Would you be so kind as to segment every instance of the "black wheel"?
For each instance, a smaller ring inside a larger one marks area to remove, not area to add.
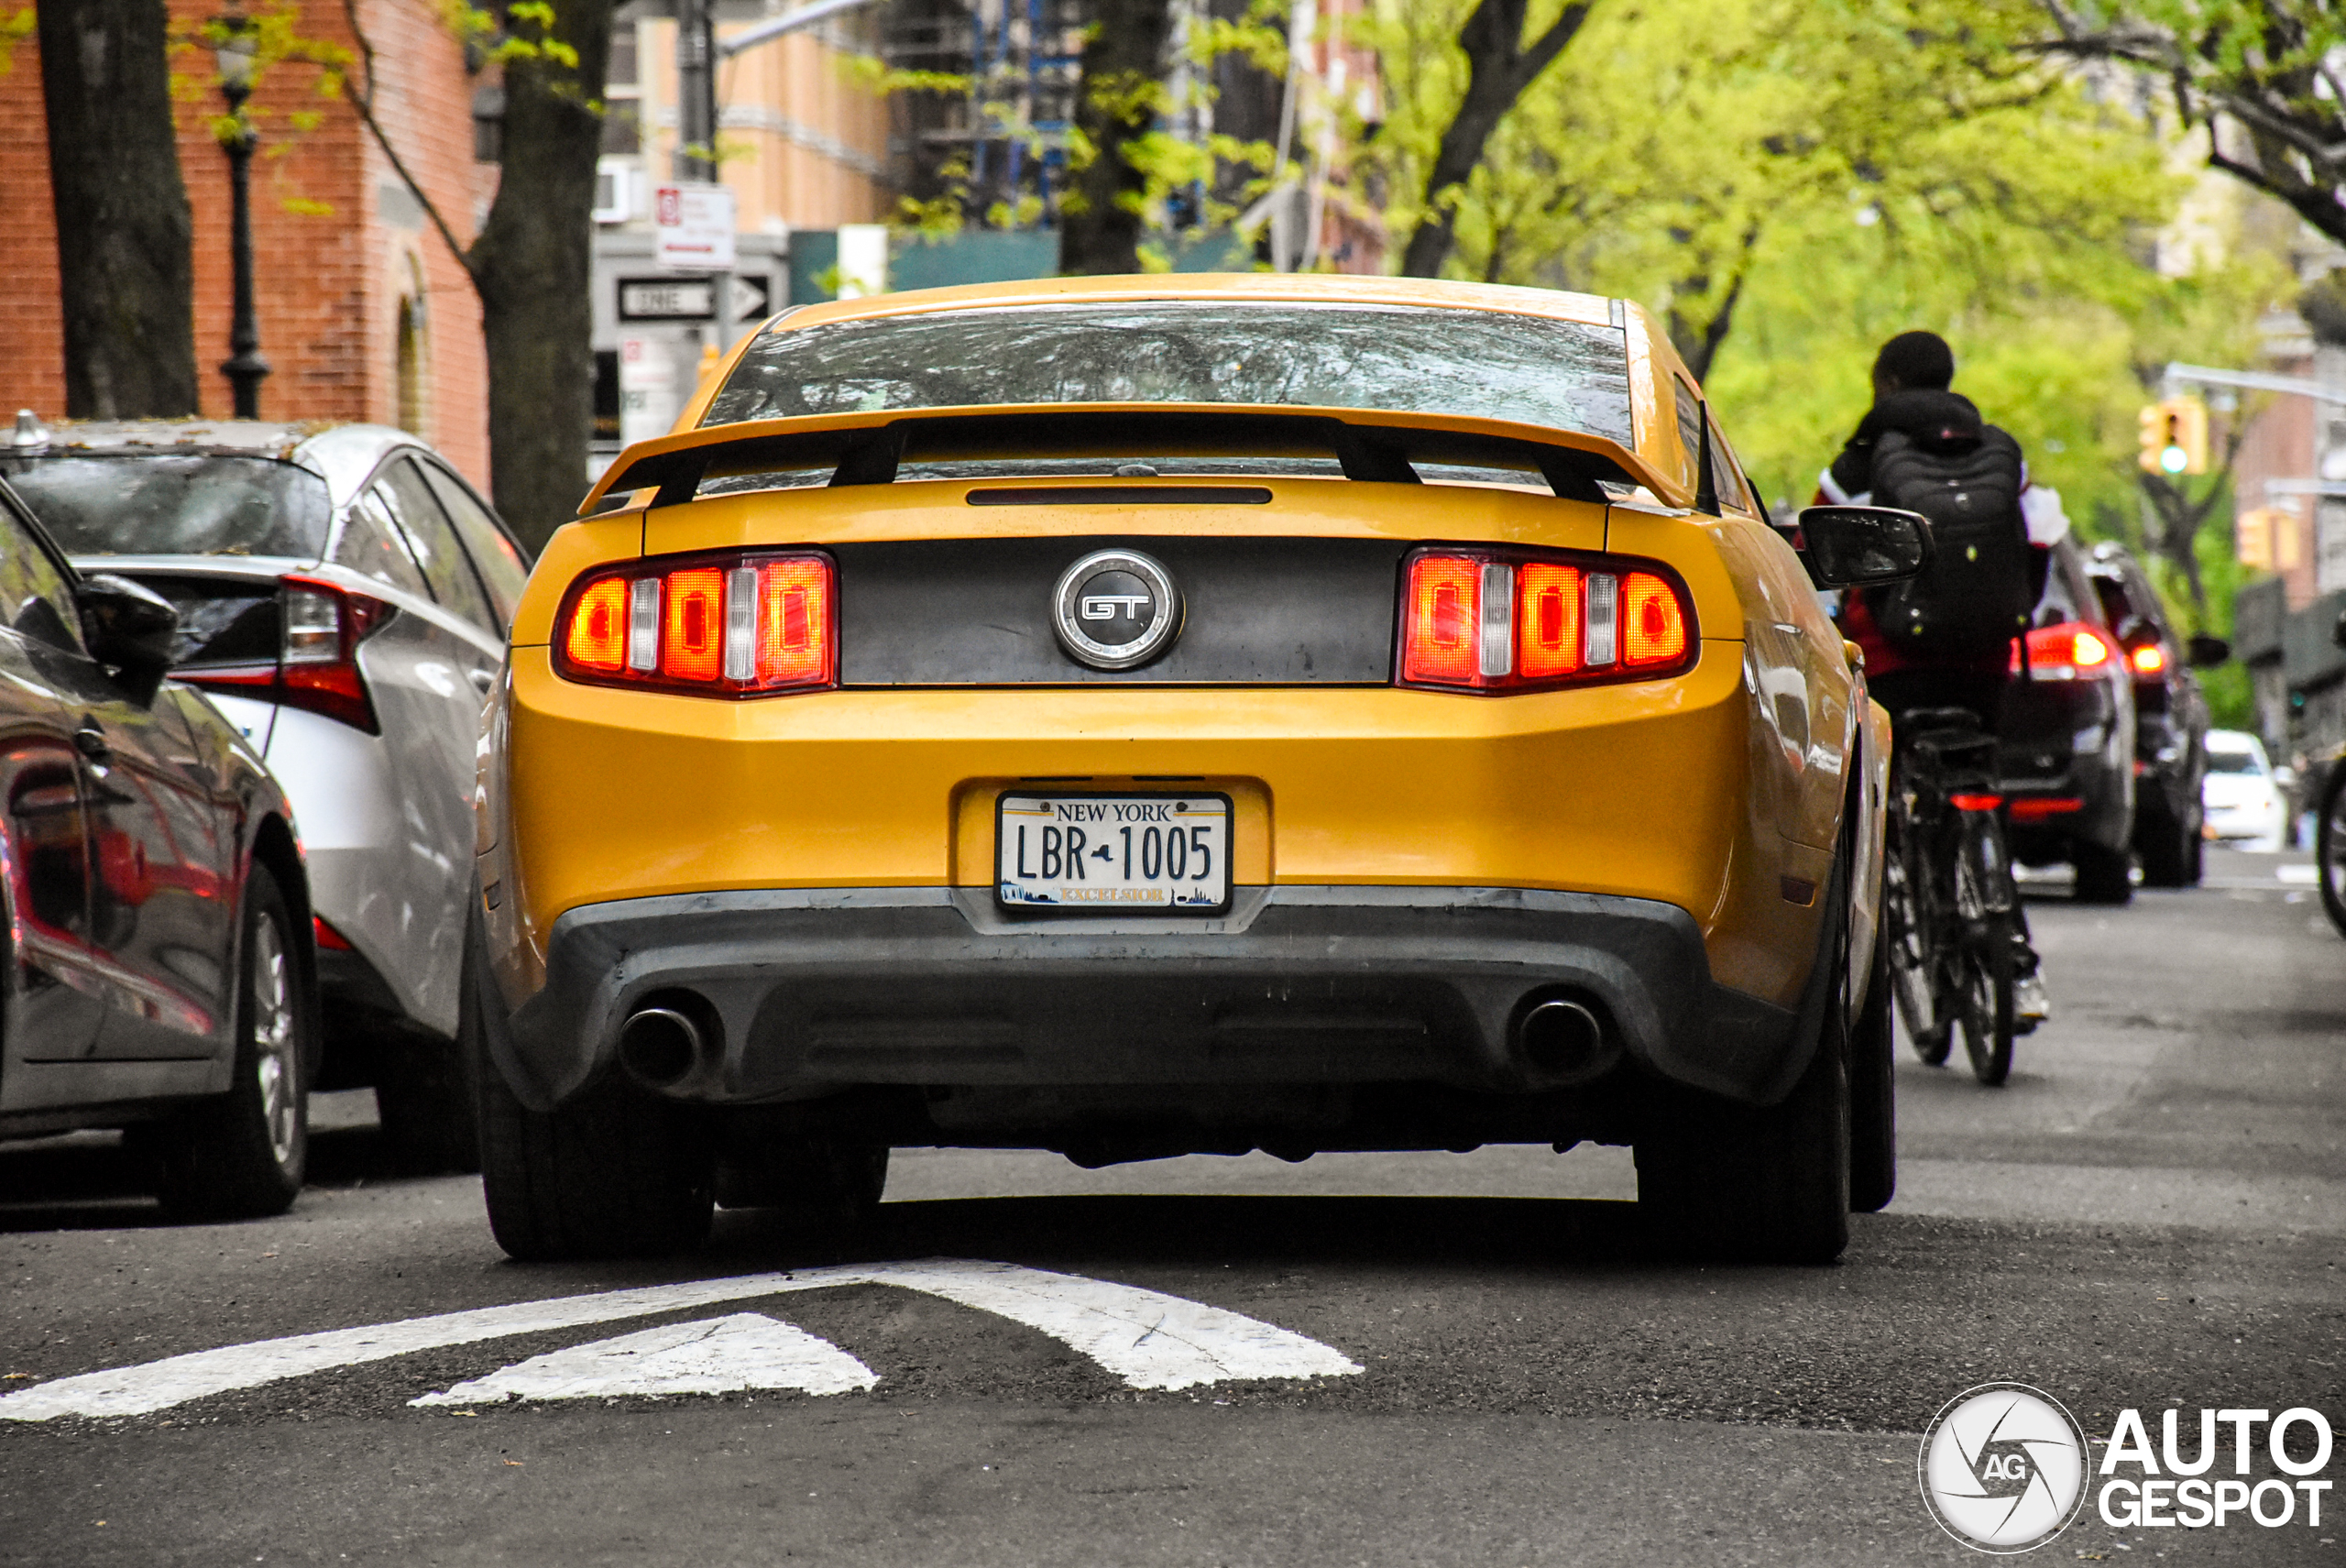
[[[2204,855],[2205,840],[2202,819],[2196,814],[2189,830],[2187,870],[2185,885],[2194,887],[2200,885],[2204,872]]]
[[[1789,1095],[1774,1107],[1755,1108],[1687,1091],[1655,1107],[1635,1143],[1639,1206],[1651,1226],[1673,1249],[1705,1257],[1763,1263],[1820,1265],[1835,1261],[1847,1246],[1850,1204],[1851,1117],[1847,1068],[1849,992],[1845,890],[1827,906],[1827,930],[1838,933],[1828,951],[1827,986],[1811,1059]]]
[[[2140,846],[2143,885],[2165,888],[2178,888],[2195,885],[2198,880],[2198,836],[2195,825],[2188,822],[2168,822],[2163,818],[2148,826]]]
[[[257,864],[248,872],[241,935],[235,1054],[229,1090],[145,1130],[140,1142],[149,1145],[159,1166],[159,1197],[170,1217],[185,1220],[225,1220],[278,1214],[291,1207],[302,1185],[306,1162],[306,1064],[316,1058],[317,1015],[314,994],[303,973],[289,907],[272,874]]]
[[[1886,930],[1878,934],[1865,998],[1849,1030],[1847,1068],[1850,1116],[1849,1184],[1852,1212],[1876,1212],[1886,1207],[1895,1193],[1896,1138],[1889,934]]]
[[[2014,940],[2008,919],[1995,918],[1987,921],[1976,938],[1966,940],[1957,963],[1962,984],[1959,1021],[1967,1053],[1976,1077],[1985,1086],[2001,1086],[2010,1076],[2014,1037]]]
[[[2317,817],[2315,852],[2322,905],[2334,927],[2346,935],[2346,758],[2332,764],[2324,784]]]
[[[2112,850],[2089,841],[2079,841],[2072,847],[2072,861],[2075,874],[2073,898],[2077,903],[2119,905],[2130,903],[2132,892],[2130,873],[2131,857],[2125,849]]]
[[[713,1209],[712,1159],[708,1140],[689,1108],[650,1095],[614,1073],[548,1113],[530,1110],[512,1091],[488,1048],[490,1030],[502,1027],[501,1003],[491,994],[477,915],[468,942],[459,1034],[478,1083],[478,1121],[484,1190],[491,1231],[501,1248],[517,1259],[532,1261],[654,1255],[695,1246],[707,1234]]]
[[[1891,991],[1916,1056],[1929,1066],[1944,1065],[1951,1049],[1951,1022],[1936,1003],[1936,990],[1926,964],[1930,943],[1922,925],[1924,916],[1909,874],[1907,862],[1894,837],[1886,853],[1883,894],[1883,939],[1890,970]]]
[[[418,1033],[386,1042],[380,1049],[375,1094],[383,1139],[393,1167],[406,1175],[477,1172],[480,1168],[475,1087],[466,1069],[466,1058],[456,1041]]]

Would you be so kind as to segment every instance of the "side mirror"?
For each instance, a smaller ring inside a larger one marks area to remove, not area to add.
[[[93,659],[115,669],[126,694],[141,707],[151,701],[162,678],[170,670],[173,641],[179,627],[179,613],[170,600],[136,582],[109,573],[84,577],[76,587],[76,600],[86,644]]]
[[[2189,663],[2193,668],[2211,668],[2229,662],[2231,657],[2231,645],[2227,639],[2199,633],[2188,639],[2187,649]]]
[[[1934,548],[1928,520],[1917,513],[1885,507],[1819,506],[1803,509],[1798,515],[1798,540],[1812,577],[1820,587],[1858,587],[1895,582],[1913,576],[1931,562]]]

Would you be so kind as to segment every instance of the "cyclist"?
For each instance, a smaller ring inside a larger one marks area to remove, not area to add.
[[[1845,635],[1863,648],[1869,693],[1883,705],[1902,738],[1904,714],[1926,708],[1960,707],[1976,714],[1987,733],[1998,734],[2003,691],[2010,678],[2012,639],[2023,630],[2045,581],[2051,546],[2067,528],[2055,491],[2031,488],[2021,447],[2009,433],[1983,422],[1974,403],[1949,389],[1956,365],[1950,345],[1935,333],[1913,330],[1891,338],[1880,350],[1871,373],[1875,402],[1819,481],[1819,503],[1901,506],[1931,516],[1938,547],[1933,565],[1922,576],[1891,588],[1843,595],[1837,616]],[[2051,1011],[2022,913],[2015,925],[2014,1020],[2017,1032],[2032,1031]]]

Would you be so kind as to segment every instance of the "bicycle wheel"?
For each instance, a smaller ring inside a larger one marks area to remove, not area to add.
[[[1931,945],[1900,838],[1892,838],[1885,858],[1883,897],[1884,937],[1889,951],[1889,976],[1898,1009],[1915,1055],[1929,1066],[1944,1065],[1951,1051],[1951,1032],[1946,1014],[1939,1005],[1928,958]]]
[[[1959,1018],[1966,1051],[1976,1077],[1983,1086],[2002,1086],[2011,1071],[2014,1035],[2014,940],[2009,916],[1988,918],[1963,943],[1957,965],[1960,981]]]
[[[2325,911],[2334,927],[2346,936],[2346,758],[2333,762],[2324,784],[2318,815],[2315,849],[2320,894]]]

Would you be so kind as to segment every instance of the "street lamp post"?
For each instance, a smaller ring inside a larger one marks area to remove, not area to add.
[[[260,354],[254,301],[254,267],[249,202],[249,166],[257,137],[243,111],[252,88],[255,31],[247,17],[232,13],[216,23],[221,36],[214,51],[224,97],[228,104],[232,127],[221,139],[229,163],[232,200],[233,311],[229,345],[232,356],[219,367],[232,385],[235,418],[258,419],[259,385],[271,367]]]

